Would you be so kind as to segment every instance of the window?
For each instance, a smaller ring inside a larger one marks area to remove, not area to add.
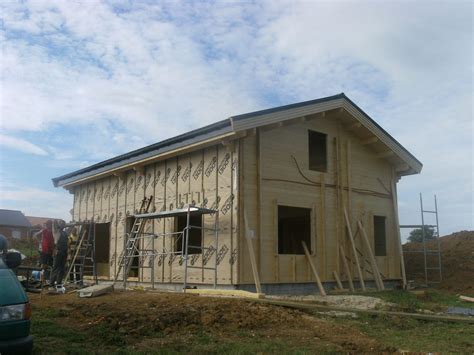
[[[304,241],[309,249],[311,248],[311,209],[283,206],[278,206],[278,254],[304,254],[302,243]]]
[[[319,132],[308,130],[309,156],[309,169],[314,171],[325,172],[327,171],[327,135]]]
[[[96,263],[109,263],[110,249],[110,223],[95,223],[95,259]]]
[[[190,228],[189,233],[188,250],[188,254],[202,254],[202,228],[202,215],[191,215],[189,225],[195,227],[199,228]],[[175,232],[182,232],[186,228],[187,222],[187,215],[175,217]],[[176,251],[179,252],[183,251],[183,245],[185,237],[185,233],[184,232],[181,238],[177,239],[176,247]]]
[[[386,230],[385,226],[386,216],[374,216],[373,223],[374,221],[374,250],[375,256],[386,256]]]
[[[12,238],[16,239],[20,239],[21,237],[21,230],[13,229],[12,232]]]

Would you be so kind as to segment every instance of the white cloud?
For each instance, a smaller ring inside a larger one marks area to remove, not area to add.
[[[345,92],[425,164],[422,176],[403,178],[400,184],[402,218],[417,216],[417,192],[438,193],[443,209],[443,227],[447,231],[463,228],[473,228],[473,206],[472,3],[459,1],[433,2],[292,2],[228,3],[191,2],[129,3],[35,1],[26,3],[3,4],[2,65],[0,78],[2,131],[11,138],[21,139],[23,132],[39,137],[37,144],[47,148],[52,157],[49,164],[73,170],[83,162],[94,162],[233,115],[257,109]]]
[[[25,140],[0,134],[0,146],[20,151],[26,153],[37,155],[44,155],[42,156],[49,154],[45,150],[38,146],[32,143]]]
[[[61,218],[67,221],[72,220],[69,211],[72,207],[72,195],[63,190],[52,191],[39,188],[9,183],[0,180],[0,208],[14,209],[21,210],[25,215],[56,218]]]

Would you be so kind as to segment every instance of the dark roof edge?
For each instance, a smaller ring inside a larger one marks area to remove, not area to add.
[[[238,121],[258,116],[287,110],[300,107],[326,102],[338,99],[347,98],[343,92],[339,94],[330,96],[312,100],[291,104],[252,112],[234,116],[231,117],[231,120]]]
[[[231,126],[230,119],[226,119],[200,128],[199,128],[165,140],[132,151],[100,162],[87,167],[52,179],[53,185],[57,188],[60,181],[101,168],[114,163],[124,160],[155,150],[165,147],[169,145],[178,143],[182,141],[226,127]]]
[[[224,120],[202,127],[148,146],[111,158],[87,167],[52,179],[55,188],[59,186],[60,181],[72,178],[128,159],[166,147],[173,144],[177,144],[201,135],[203,135],[223,128],[232,127],[232,121],[239,121],[254,118],[259,116],[306,106],[341,99],[345,99],[380,130],[384,134],[390,139],[421,166],[424,165],[415,157],[402,145],[386,131],[374,120],[358,106],[343,93],[318,99],[266,109],[243,114],[234,116]]]
[[[399,146],[405,152],[412,158],[422,166],[424,165],[401,144],[383,128],[355,103],[343,93],[335,95],[317,99],[277,107],[263,110],[247,113],[231,117],[232,121],[237,121],[254,118],[255,117],[296,108],[330,101],[340,99],[345,99],[359,111],[379,129]]]
[[[412,158],[422,166],[424,165],[411,153],[400,143],[391,135],[384,129],[374,120],[356,104],[344,94],[342,93],[343,98],[345,99],[358,110],[368,119],[379,129],[398,145],[398,146]]]

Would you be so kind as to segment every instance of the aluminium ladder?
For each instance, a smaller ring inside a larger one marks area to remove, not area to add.
[[[87,224],[82,224],[79,233],[78,231],[79,236],[75,244],[72,249],[73,251],[73,255],[64,281],[70,283],[76,284],[79,286],[83,286],[84,276],[86,273],[93,276],[96,284],[97,284],[97,277],[95,257],[95,231],[94,224],[92,221]]]
[[[146,218],[135,218],[133,225],[131,229],[130,233],[126,234],[127,238],[124,249],[122,251],[118,259],[118,267],[114,279],[114,285],[119,278],[121,271],[123,276],[123,284],[124,290],[126,287],[126,282],[133,262],[133,258],[136,257],[136,253],[140,254],[139,250],[140,236],[144,228],[146,222]],[[141,203],[139,214],[147,213],[151,205],[152,200],[154,196],[150,196],[150,198],[144,198]]]
[[[422,195],[420,192],[421,225],[400,225],[400,228],[406,228],[410,229],[417,228],[421,228],[423,249],[422,250],[404,251],[404,253],[423,253],[423,260],[425,281],[426,287],[431,284],[440,283],[442,280],[442,272],[441,251],[439,227],[437,201],[436,195],[434,195],[434,210],[425,210]],[[435,224],[425,224],[425,214],[433,214],[435,217]],[[425,230],[426,227],[433,229],[433,239],[426,239]],[[430,243],[430,249],[428,249],[427,241],[435,241],[435,243]]]

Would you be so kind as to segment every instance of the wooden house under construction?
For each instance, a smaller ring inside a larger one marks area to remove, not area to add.
[[[187,224],[184,215],[171,213],[192,206],[218,211],[218,247],[212,248],[216,236],[213,227],[216,221],[215,214],[198,214],[191,217],[190,224],[203,228],[188,234],[194,245],[202,245],[202,250],[188,251],[189,265],[197,266],[187,271],[187,283],[198,287],[213,284],[215,276],[219,288],[254,290],[257,275],[265,293],[309,293],[315,288],[315,268],[325,288],[352,280],[355,287],[361,287],[361,278],[367,286],[381,278],[385,285],[403,280],[404,276],[398,220],[396,184],[402,176],[420,173],[422,164],[372,119],[343,94],[329,97],[236,116],[53,179],[54,185],[66,188],[74,197],[72,214],[74,222],[93,221],[95,225],[95,255],[99,279],[113,279],[117,272],[121,255],[143,199],[154,196],[149,211],[163,217],[147,219],[144,229],[150,239],[147,250],[155,251],[140,256],[129,274],[129,280],[166,287],[182,287],[184,275],[183,259],[176,252],[183,251],[183,242],[176,238]],[[216,262],[217,272],[205,267]],[[309,257],[305,253],[303,243],[308,247]]]

